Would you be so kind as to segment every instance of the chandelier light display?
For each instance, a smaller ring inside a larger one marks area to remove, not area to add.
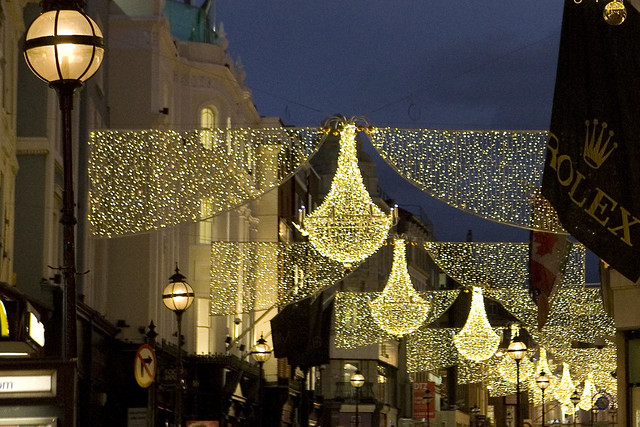
[[[429,314],[430,306],[418,293],[413,286],[407,269],[406,256],[406,240],[397,237],[394,241],[394,254],[392,268],[386,285],[381,295],[368,304],[373,318],[380,328],[393,335],[400,337],[412,333],[420,327]]]
[[[459,353],[466,358],[475,361],[480,361],[488,359],[495,353],[498,348],[501,338],[492,328],[486,314],[482,292],[480,288],[474,287],[472,291],[472,302],[467,320],[462,330],[453,337],[454,342]]]
[[[541,347],[539,349],[539,357],[534,372],[545,372],[549,382],[545,390],[548,396],[552,395],[554,388],[558,385],[559,381],[558,377],[553,374],[554,369],[551,368],[548,361],[547,352],[545,348]],[[529,400],[536,404],[542,403],[542,392],[535,378],[531,378],[529,384]]]
[[[575,384],[571,377],[569,364],[563,361],[563,367],[562,376],[560,382],[553,392],[554,398],[563,405],[567,406],[570,405],[570,398],[572,394],[575,389]]]
[[[581,409],[585,411],[589,411],[593,408],[593,403],[592,399],[595,392],[595,388],[592,380],[591,375],[584,381],[584,385],[582,393],[580,397],[580,400],[577,406]]]
[[[321,205],[307,216],[304,206],[299,215],[299,228],[303,234],[308,235],[310,242],[322,255],[342,263],[349,268],[354,263],[362,261],[377,251],[386,240],[389,230],[396,218],[396,210],[392,209],[390,214],[383,212],[372,200],[364,184],[358,164],[356,145],[356,132],[365,128],[358,128],[353,120],[349,121],[343,118],[336,118],[330,122],[331,128],[326,130],[340,135],[340,150],[337,161],[337,168],[329,192]]]

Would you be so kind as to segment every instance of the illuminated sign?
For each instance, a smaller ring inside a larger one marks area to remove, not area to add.
[[[52,397],[56,395],[56,370],[30,370],[28,371],[0,371],[0,399],[5,398],[28,397]]]
[[[29,312],[29,336],[38,344],[43,348],[45,344],[45,330],[44,326],[32,312]]]

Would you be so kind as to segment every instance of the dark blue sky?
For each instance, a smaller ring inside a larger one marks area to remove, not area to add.
[[[483,129],[547,129],[550,121],[563,3],[557,0],[507,2],[503,0],[465,1],[406,0],[395,2],[377,0],[348,2],[332,0],[317,2],[254,0],[218,0],[216,9],[217,23],[223,22],[229,42],[228,50],[234,59],[240,58],[247,74],[247,80],[260,115],[281,117],[286,125],[314,126],[330,115],[365,116],[373,125],[412,128]],[[528,231],[494,223],[471,216],[432,199],[380,165],[379,174],[380,185],[401,205],[421,205],[433,222],[436,235],[442,241],[463,241],[471,228],[476,241],[527,241]],[[589,257],[588,281],[597,281],[595,258]]]

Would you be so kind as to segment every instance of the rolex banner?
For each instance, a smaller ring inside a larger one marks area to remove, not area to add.
[[[640,179],[640,17],[636,8],[627,7],[627,19],[618,26],[608,24],[602,16],[606,2],[565,0],[558,64],[548,147],[542,186],[542,193],[557,210],[562,225],[585,246],[628,278],[636,282],[640,276]]]

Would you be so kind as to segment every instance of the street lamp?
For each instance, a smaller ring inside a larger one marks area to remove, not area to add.
[[[258,425],[262,425],[262,417],[263,395],[263,364],[270,358],[272,353],[271,349],[268,345],[262,334],[260,338],[252,349],[251,354],[254,360],[258,363],[259,367],[259,402]]]
[[[512,342],[508,345],[507,351],[509,355],[516,363],[516,418],[515,416],[516,423],[516,427],[521,427],[521,417],[520,394],[520,372],[519,363],[524,357],[526,353],[527,348],[520,338],[519,334],[513,338]]]
[[[42,4],[43,12],[33,22],[27,31],[23,48],[26,62],[33,73],[57,91],[61,113],[61,129],[63,168],[63,204],[60,222],[63,228],[63,265],[59,268],[63,274],[64,280],[62,314],[62,343],[61,360],[73,363],[77,358],[77,331],[75,233],[76,221],[73,188],[72,131],[71,116],[74,92],[97,71],[101,64],[104,53],[102,33],[96,23],[82,11],[85,5],[84,0],[43,0]],[[74,382],[72,389],[74,406],[68,425],[75,425],[77,398],[76,378],[77,364],[72,363]]]
[[[430,406],[433,401],[434,401],[434,397],[433,393],[430,389],[426,389],[423,398],[423,402],[426,404],[427,408],[427,427],[431,426],[430,425]]]
[[[182,315],[193,303],[195,296],[193,288],[186,282],[186,277],[180,273],[179,269],[176,262],[175,273],[169,278],[169,282],[163,291],[162,298],[164,305],[176,314],[177,324],[178,347],[175,400],[175,423],[178,427],[182,426],[182,400],[184,388],[183,368],[182,359]]]
[[[63,331],[62,360],[72,360],[77,357],[76,316],[76,287],[75,242],[74,229],[76,224],[73,188],[72,138],[71,112],[73,107],[73,93],[90,77],[97,71],[101,64],[104,51],[102,34],[96,23],[83,12],[84,2],[56,0],[44,0],[42,13],[33,22],[27,31],[24,44],[24,56],[28,66],[34,74],[54,88],[58,94],[61,113],[63,158],[63,204],[60,222],[63,226],[63,252],[64,256],[62,270],[65,283],[63,309]]]
[[[581,399],[577,389],[571,394],[570,400],[574,407],[573,421],[574,427],[576,426],[576,408]]]
[[[356,392],[356,410],[355,421],[356,419],[355,427],[359,427],[359,394],[361,389],[365,382],[365,378],[363,374],[357,369],[356,372],[350,376],[350,381],[351,385],[355,388]]]
[[[474,405],[470,410],[473,416],[474,425],[478,426],[478,415],[481,409]]]
[[[546,376],[544,371],[542,370],[539,375],[536,379],[536,384],[540,389],[542,393],[542,427],[544,427],[545,423],[545,400],[544,396],[545,390],[550,384],[550,380],[548,376]]]

